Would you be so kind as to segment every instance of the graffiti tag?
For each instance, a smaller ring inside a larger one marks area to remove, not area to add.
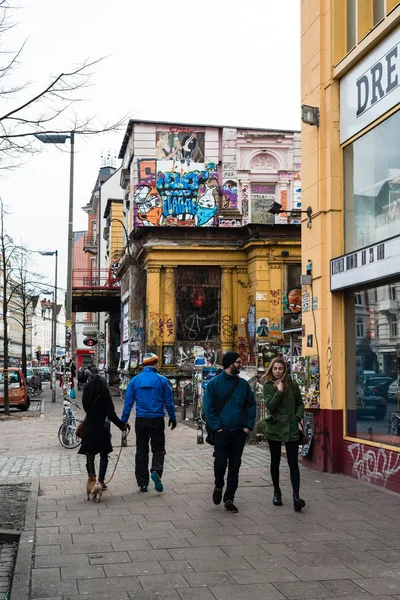
[[[398,452],[388,451],[382,448],[369,448],[367,451],[362,443],[355,443],[348,446],[348,450],[353,460],[352,475],[358,479],[373,482],[382,482],[385,488],[389,478],[400,472],[400,455]]]

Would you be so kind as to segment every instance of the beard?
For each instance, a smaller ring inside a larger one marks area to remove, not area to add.
[[[231,368],[231,374],[234,375],[238,375],[240,372],[240,368],[238,368],[234,365],[232,365]]]

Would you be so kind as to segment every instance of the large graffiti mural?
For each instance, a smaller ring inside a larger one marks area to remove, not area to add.
[[[192,227],[212,227],[218,225],[219,189],[217,166],[213,163],[208,164],[193,162],[189,159],[189,149],[185,150],[182,145],[183,154],[176,154],[171,158],[169,153],[162,160],[143,159],[138,161],[138,177],[139,183],[134,193],[134,213],[136,226],[169,226]],[[182,155],[184,159],[178,159]]]
[[[189,131],[191,130],[180,131],[157,132],[156,137],[156,160],[171,160],[189,165],[191,162],[204,163],[204,133]]]

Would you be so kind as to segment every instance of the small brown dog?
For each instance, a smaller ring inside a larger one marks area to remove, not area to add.
[[[94,502],[95,502],[99,503],[102,495],[103,489],[102,485],[97,479],[95,476],[90,476],[87,481],[86,485],[87,499],[88,500],[90,499],[90,495],[94,496],[93,497]]]

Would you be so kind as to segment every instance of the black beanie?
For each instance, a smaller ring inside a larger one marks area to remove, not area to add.
[[[240,356],[237,352],[229,351],[224,354],[222,358],[222,364],[224,369],[226,369],[230,367]]]

